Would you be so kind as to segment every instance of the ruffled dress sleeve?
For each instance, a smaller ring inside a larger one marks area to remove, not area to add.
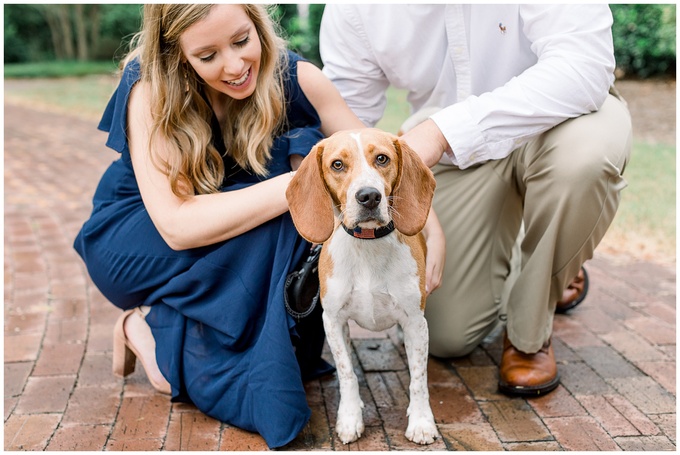
[[[127,135],[127,116],[129,96],[133,86],[141,78],[141,69],[138,60],[134,60],[129,63],[125,67],[119,84],[108,103],[105,109],[98,127],[98,129],[109,133],[106,143],[107,146],[120,153],[129,153],[129,149]]]

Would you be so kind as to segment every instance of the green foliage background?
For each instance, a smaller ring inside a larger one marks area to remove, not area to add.
[[[611,8],[614,18],[613,33],[616,59],[620,70],[627,76],[634,76],[643,78],[661,75],[675,76],[676,54],[676,4],[613,4]],[[44,62],[56,59],[49,28],[38,7],[48,7],[57,5],[5,4],[4,9],[4,63]],[[94,60],[117,60],[125,53],[129,39],[139,28],[141,21],[141,4],[101,4],[100,27],[101,38],[93,56]],[[318,32],[325,4],[306,4],[307,18],[303,21],[297,4],[279,4],[274,7],[274,16],[278,20],[291,48],[315,63],[321,65],[318,48]]]
[[[22,63],[51,61],[56,60],[51,34],[45,18],[40,12],[40,8],[49,8],[57,5],[23,4],[4,4],[4,63]],[[99,27],[100,41],[98,47],[93,52],[92,60],[107,60],[118,59],[125,53],[127,43],[134,33],[139,30],[141,23],[141,4],[100,4],[101,11]]]
[[[672,4],[655,5],[647,4],[620,4],[611,6],[614,19],[613,34],[615,54],[617,65],[625,74],[635,75],[643,78],[661,74],[669,74],[675,76],[676,54],[676,5]]]

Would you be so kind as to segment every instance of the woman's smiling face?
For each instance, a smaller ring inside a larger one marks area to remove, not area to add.
[[[252,95],[255,89],[259,71],[262,51],[260,39],[254,23],[246,13],[242,6],[233,4],[219,4],[212,7],[208,16],[186,29],[180,38],[180,44],[184,57],[208,86],[208,91],[215,91],[214,95],[223,94],[235,99],[242,100]]]

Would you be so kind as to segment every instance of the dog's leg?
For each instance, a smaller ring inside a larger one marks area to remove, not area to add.
[[[345,344],[348,348],[349,350],[350,356],[351,358],[351,347],[352,347],[350,334],[349,325],[350,324],[346,323],[342,325],[343,331],[343,339]]]
[[[407,439],[419,444],[428,444],[433,443],[438,434],[430,404],[427,380],[428,345],[428,327],[424,317],[421,313],[410,318],[402,328],[404,332],[404,340],[410,372],[410,401],[407,413],[409,418],[408,425],[405,435]]]
[[[360,437],[364,430],[362,411],[364,405],[360,397],[358,381],[353,369],[352,358],[350,348],[345,339],[345,333],[348,322],[339,320],[336,315],[330,315],[326,310],[323,314],[324,327],[326,332],[326,338],[335,361],[340,393],[340,399],[336,423],[336,431],[341,441],[346,444],[355,441]]]

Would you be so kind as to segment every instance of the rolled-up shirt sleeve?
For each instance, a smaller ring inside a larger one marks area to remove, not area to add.
[[[485,93],[470,96],[445,108],[431,116],[446,138],[454,155],[444,158],[463,168],[489,160],[502,159],[532,138],[568,119],[598,110],[603,103],[614,80],[615,65],[611,32],[612,16],[607,5],[532,5],[520,6],[520,16],[524,34],[531,43],[531,50],[538,58],[537,63],[499,87]]]

